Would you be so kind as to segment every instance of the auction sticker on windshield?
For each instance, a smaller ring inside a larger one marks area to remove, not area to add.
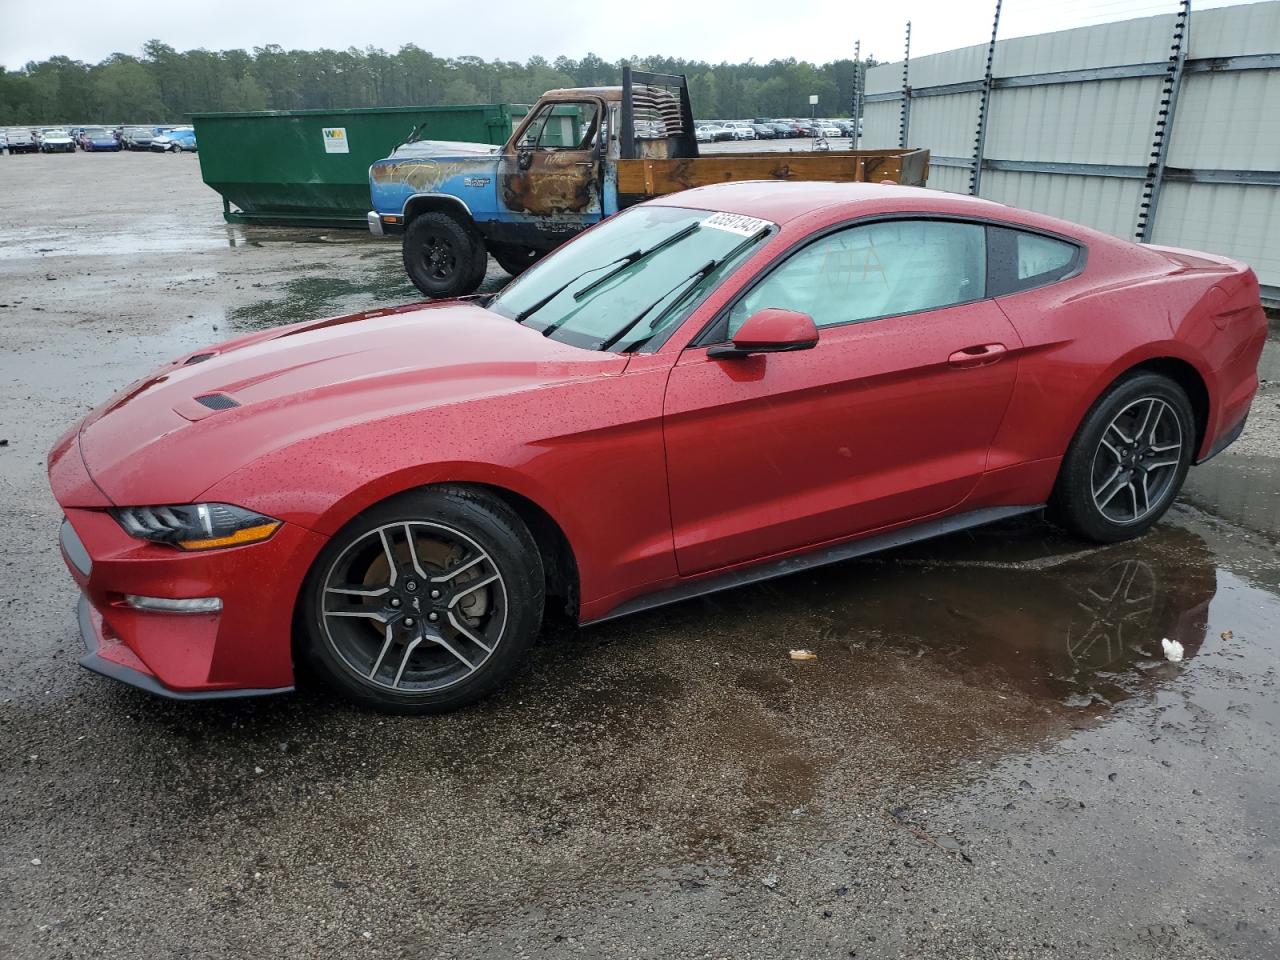
[[[723,212],[717,212],[701,222],[702,226],[721,230],[746,237],[755,235],[772,224],[768,221],[748,216]]]

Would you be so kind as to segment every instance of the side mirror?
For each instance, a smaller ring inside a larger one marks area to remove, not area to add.
[[[518,150],[517,157],[517,168],[522,171],[528,170],[532,167],[533,155],[532,148],[523,144]]]
[[[786,352],[810,349],[817,345],[819,333],[810,315],[794,311],[778,308],[765,308],[749,317],[733,336],[730,343],[715,345],[708,349],[707,356],[713,359],[744,357],[752,354]]]

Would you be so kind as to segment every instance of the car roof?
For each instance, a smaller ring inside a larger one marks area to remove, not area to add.
[[[739,181],[696,188],[658,198],[649,202],[662,205],[707,209],[766,219],[779,225],[821,211],[829,214],[825,219],[832,222],[880,213],[904,212],[964,216],[996,220],[1058,232],[1082,240],[1093,240],[1101,235],[1077,225],[988,200],[931,189],[887,184],[757,180]]]

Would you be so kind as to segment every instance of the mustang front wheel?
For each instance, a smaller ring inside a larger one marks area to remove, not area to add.
[[[346,526],[328,545],[313,568],[305,596],[307,642],[312,663],[330,684],[353,701],[405,714],[454,709],[482,697],[512,673],[541,625],[544,577],[539,551],[524,524],[504,503],[481,492],[462,487],[440,487],[409,493],[374,507]]]
[[[1153,373],[1139,373],[1115,383],[1087,414],[1064,459],[1051,505],[1059,519],[1072,531],[1103,543],[1135,538],[1156,523],[1172,503],[1184,481],[1193,453],[1195,426],[1190,402],[1182,388],[1169,378]]]

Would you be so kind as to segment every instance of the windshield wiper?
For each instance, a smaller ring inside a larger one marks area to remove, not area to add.
[[[622,329],[613,336],[599,343],[594,349],[601,350],[608,350],[621,340],[651,312],[670,296],[693,282],[702,280],[718,267],[724,258],[710,260],[696,271],[665,292],[624,325]]]
[[[652,311],[673,294],[680,292],[666,310],[655,319],[654,323],[681,302],[688,292],[696,287],[696,283],[703,280],[726,262],[730,261],[767,231],[769,227],[763,227],[746,238],[723,256],[709,261],[692,274],[682,280],[650,304],[625,325],[618,333],[599,344],[595,349],[608,350],[618,343]],[[650,324],[650,334],[628,345],[627,351],[636,349],[652,337],[653,323]]]
[[[667,247],[690,235],[699,228],[700,222],[696,221],[689,224],[647,249],[634,251],[625,258],[626,263],[620,263],[615,269],[593,281],[582,289],[575,292],[574,299],[580,300],[592,291],[632,264],[649,257]]]
[[[574,284],[589,274],[612,267],[616,268],[574,293],[575,300],[579,300],[586,294],[614,276],[627,266],[644,259],[687,236],[699,227],[699,222],[693,222],[648,249],[636,249],[612,261],[585,271],[573,277],[513,317],[517,323],[522,323],[529,317],[545,306]],[[564,319],[543,329],[543,334],[547,335],[557,329]]]

